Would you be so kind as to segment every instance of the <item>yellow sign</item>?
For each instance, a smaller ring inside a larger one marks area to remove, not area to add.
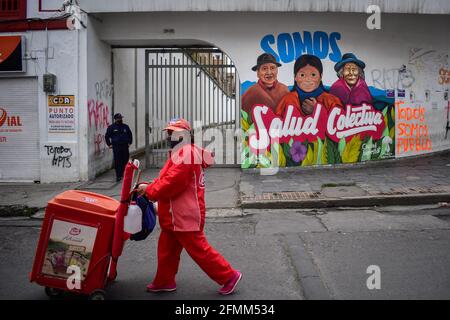
[[[48,105],[49,107],[64,106],[74,106],[74,95],[61,95],[55,96],[51,95],[49,96],[48,97]]]

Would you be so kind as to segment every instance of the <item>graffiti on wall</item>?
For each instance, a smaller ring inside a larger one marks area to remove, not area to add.
[[[71,162],[72,153],[71,148],[63,146],[59,146],[43,145],[46,150],[47,156],[51,156],[51,163],[52,167],[65,168],[71,168],[72,165]]]
[[[397,123],[397,152],[398,156],[432,151],[432,142],[430,138],[429,131],[426,119],[426,110],[422,105],[418,104],[410,106],[404,101],[396,101]]]
[[[107,78],[103,80],[95,83],[94,87],[96,94],[96,99],[88,99],[88,110],[89,126],[90,130],[93,130],[93,143],[95,147],[94,152],[94,156],[99,156],[103,154],[107,148],[104,137],[107,128],[110,124],[110,116],[111,118],[109,107],[107,101],[111,98],[112,94],[112,86]]]
[[[411,48],[409,54],[408,69],[411,69],[414,73],[418,75],[413,87],[411,89],[421,94],[417,95],[423,100],[425,91],[429,90],[433,91],[437,89],[444,90],[448,85],[450,76],[448,64],[449,54],[445,51],[436,50],[424,48]]]
[[[381,89],[408,89],[414,84],[415,80],[412,70],[407,69],[406,68],[398,68],[384,69],[386,68],[378,69],[372,69],[370,74],[373,85]]]
[[[261,47],[265,52],[256,58],[256,64],[251,68],[256,74],[256,83],[244,89],[241,105],[241,123],[243,131],[242,148],[242,168],[256,167],[261,168],[275,167],[319,165],[356,162],[391,158],[395,156],[395,101],[391,91],[384,90],[387,86],[395,88],[384,78],[381,88],[369,87],[365,80],[365,62],[352,52],[341,54],[336,42],[341,36],[337,32],[326,36],[329,42],[333,38],[335,43],[324,46],[325,40],[320,40],[321,45],[314,45],[315,39],[325,39],[324,35],[318,36],[312,35],[312,50],[304,50],[305,46],[296,45],[292,33],[292,46],[288,40],[266,36],[261,40]],[[277,77],[279,68],[286,67],[281,62],[288,62],[294,56],[292,87],[280,82]],[[323,72],[332,72],[338,75],[336,80],[328,85],[322,83]],[[329,59],[335,63],[334,70],[323,70],[322,59]],[[396,79],[404,87],[414,80],[410,74]],[[276,45],[279,51],[267,50],[267,43]],[[316,47],[332,51],[317,53]],[[280,45],[282,39],[286,44]],[[406,72],[397,71],[400,75]]]

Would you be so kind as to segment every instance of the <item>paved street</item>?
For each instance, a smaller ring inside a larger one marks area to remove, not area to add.
[[[396,207],[356,209],[340,208],[321,210],[263,210],[249,209],[234,217],[218,217],[220,212],[232,209],[215,210],[214,217],[208,217],[206,232],[210,241],[234,266],[242,271],[244,276],[235,295],[223,298],[216,293],[218,286],[213,282],[183,252],[180,271],[177,278],[178,288],[175,293],[151,294],[145,292],[145,286],[151,279],[156,269],[156,250],[158,230],[143,242],[128,242],[119,263],[119,273],[117,281],[107,288],[108,299],[295,299],[450,299],[450,215],[450,208],[439,208],[435,205],[409,207]],[[29,283],[27,277],[30,272],[41,221],[25,219],[1,219],[0,224],[0,299],[47,299],[42,287]],[[370,265],[378,265],[381,271],[381,290],[367,290],[366,282],[370,275],[365,272]]]

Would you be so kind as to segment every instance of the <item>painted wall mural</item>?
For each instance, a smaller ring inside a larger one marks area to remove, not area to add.
[[[243,132],[242,159],[242,168],[258,168],[336,164],[385,159],[394,157],[396,142],[395,89],[369,87],[365,80],[366,62],[358,58],[356,51],[341,54],[339,43],[341,33],[304,32],[302,37],[299,33],[264,36],[261,41],[261,47],[265,52],[257,57],[253,70],[257,79],[242,82],[241,124]],[[292,83],[285,84],[278,80],[278,68],[293,61]],[[325,70],[337,74],[333,83],[324,84],[322,80],[324,71],[322,59],[328,59],[334,62],[334,70]]]

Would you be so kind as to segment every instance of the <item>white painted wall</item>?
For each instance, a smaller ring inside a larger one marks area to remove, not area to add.
[[[110,44],[147,45],[170,45],[210,43],[222,49],[235,63],[242,83],[256,80],[256,74],[250,69],[256,62],[257,56],[262,53],[261,41],[265,35],[274,35],[275,43],[270,47],[279,54],[277,39],[280,34],[286,33],[291,35],[295,32],[312,32],[322,31],[329,35],[333,32],[337,32],[342,36],[337,42],[341,53],[353,52],[366,63],[366,80],[369,86],[375,86],[381,89],[408,89],[414,85],[407,80],[398,81],[398,70],[403,64],[409,67],[411,48],[421,48],[450,53],[450,40],[441,32],[449,27],[449,15],[421,15],[383,14],[381,18],[381,30],[369,30],[366,26],[367,14],[341,13],[230,13],[201,12],[197,13],[145,13],[101,14],[103,23],[99,24],[99,37]],[[437,107],[428,110],[427,118],[432,129],[439,131],[433,133],[435,151],[450,148],[450,138],[443,139],[445,132],[440,121],[446,117],[448,104],[443,98],[444,94],[442,86],[431,88]],[[335,62],[327,58],[322,60],[324,68],[323,81],[325,85],[330,85],[337,79],[333,67]],[[282,62],[283,66],[279,70],[279,80],[289,85],[293,83],[293,61]],[[414,89],[416,101],[425,94],[423,88]],[[163,29],[174,29],[174,33],[166,34]],[[421,74],[413,74],[415,81],[419,81]]]
[[[129,126],[133,134],[133,143],[130,147],[130,151],[134,151],[136,148],[136,138],[135,134],[136,130],[135,101],[135,49],[113,49],[114,61],[114,113],[121,113],[124,117],[123,121]],[[140,130],[144,130],[143,126]],[[144,81],[142,78],[140,81]]]
[[[110,46],[99,38],[97,32],[97,27],[98,22],[91,18],[88,21],[89,25],[87,31],[87,52],[81,52],[81,55],[87,54],[87,99],[86,103],[87,121],[88,128],[87,132],[88,174],[89,179],[93,178],[100,173],[111,168],[113,156],[112,151],[107,146],[104,138],[108,125],[112,124],[112,97],[113,93],[111,67],[111,50]]]

